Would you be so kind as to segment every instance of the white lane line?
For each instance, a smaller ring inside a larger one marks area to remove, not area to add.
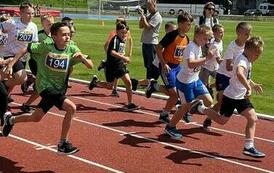
[[[103,165],[86,159],[73,155],[67,155],[67,156],[76,160],[81,161],[87,164],[104,169],[111,172],[118,173],[122,173],[124,172],[108,167]],[[9,137],[11,137],[18,140],[35,146],[35,147],[39,147],[53,152],[56,153],[57,153],[57,150],[45,145],[40,144],[36,142],[34,142],[30,140],[20,137],[15,135],[9,134]]]
[[[123,134],[125,135],[129,135],[136,138],[143,139],[166,146],[172,147],[177,149],[184,150],[188,151],[192,153],[198,154],[211,158],[218,160],[224,161],[225,162],[230,163],[248,168],[264,172],[269,173],[274,173],[273,171],[258,167],[250,165],[235,161],[227,159],[209,154],[199,151],[194,150],[187,148],[182,147],[168,143],[159,141],[154,139],[149,138],[134,134],[130,134],[130,132],[127,132],[113,128],[108,127],[103,125],[98,124],[83,120],[74,118],[73,120],[76,121],[89,125],[108,130],[119,133],[119,135]],[[49,112],[47,112],[53,115],[58,116],[63,118],[65,116],[57,113]]]
[[[45,147],[35,146],[35,150],[43,150],[47,148],[55,148],[56,150],[57,146],[55,145],[48,144],[44,146],[47,146]]]
[[[97,101],[90,99],[74,96],[71,97],[75,98],[79,100],[82,100],[95,103],[108,106],[112,107],[121,108],[123,107],[121,106],[112,104],[103,102]],[[240,133],[231,131],[229,130],[222,129],[214,127],[211,127],[211,129],[213,129],[217,131],[220,131],[226,133],[242,136],[245,136],[245,134]],[[151,115],[157,117],[159,117],[159,115],[157,114],[144,111],[140,110],[136,110],[133,112],[136,112],[144,114]],[[267,142],[274,143],[274,140],[264,138],[260,137],[255,137],[255,139]],[[188,123],[185,125],[191,124],[197,126],[202,127],[202,124],[200,124],[196,122],[190,122],[192,123]],[[183,122],[182,120],[179,121]]]

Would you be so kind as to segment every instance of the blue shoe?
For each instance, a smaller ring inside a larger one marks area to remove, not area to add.
[[[171,127],[167,125],[165,128],[164,132],[169,135],[172,139],[176,139],[177,140],[182,138],[182,134],[175,128],[177,127]]]
[[[170,122],[169,115],[167,112],[162,111],[160,114],[159,119],[159,121],[164,122],[162,123],[168,124]]]
[[[259,151],[254,147],[252,147],[248,149],[244,148],[243,153],[243,154],[253,157],[261,158],[266,156],[267,155]]]

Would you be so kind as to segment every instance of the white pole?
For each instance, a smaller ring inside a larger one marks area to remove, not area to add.
[[[99,0],[98,14],[98,18],[100,21],[101,17],[101,4],[102,6],[101,0]]]

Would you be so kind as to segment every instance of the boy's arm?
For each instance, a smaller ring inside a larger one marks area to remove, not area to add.
[[[127,54],[130,58],[132,55],[132,53],[133,41],[130,33],[129,32],[128,39],[127,52]]]
[[[199,67],[203,65],[204,65],[205,62],[210,59],[213,58],[213,54],[211,50],[209,51],[208,52],[208,53],[206,57],[195,59],[194,55],[195,56],[194,54],[193,57],[192,57],[188,59],[187,58],[188,67],[190,68],[194,68]]]
[[[12,75],[13,71],[12,73],[12,68],[15,63],[25,54],[28,52],[27,48],[22,48],[15,56],[11,62],[9,62],[5,71],[5,74],[8,75]]]
[[[159,43],[156,47],[156,52],[158,57],[160,61],[161,67],[165,73],[169,73],[170,69],[170,68],[167,64],[163,57],[163,51],[164,47]]]
[[[247,90],[246,95],[246,97],[250,97],[252,92],[252,87],[251,89],[250,81],[246,79],[248,78],[245,77],[245,71],[246,69],[242,66],[238,66],[236,70],[236,74],[238,79],[241,83]]]
[[[121,59],[126,63],[128,63],[126,64],[130,63],[130,58],[119,53],[114,50],[111,50],[110,54],[112,55],[110,56],[113,56],[117,58]]]
[[[90,56],[82,54],[81,52],[78,52],[74,54],[73,58],[76,58],[77,59],[84,64],[87,68],[92,69],[93,67],[93,63],[88,57]]]
[[[254,81],[250,80],[250,85],[257,95],[258,94],[262,94],[263,92],[262,84],[255,83]]]

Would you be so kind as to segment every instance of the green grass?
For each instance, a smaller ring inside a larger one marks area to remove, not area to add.
[[[257,95],[253,94],[252,100],[257,112],[274,115],[273,105],[274,101],[274,91],[273,93],[274,85],[273,79],[274,69],[274,62],[273,57],[274,53],[273,44],[274,46],[273,33],[273,23],[256,21],[250,22],[253,27],[253,35],[261,36],[265,42],[264,52],[260,59],[254,64],[253,69],[252,78],[255,82],[263,84],[264,92],[262,95]],[[91,56],[96,68],[88,70],[82,65],[77,65],[71,77],[87,80],[89,80],[92,74],[97,74],[99,78],[104,79],[104,75],[103,72],[97,72],[97,67],[102,59],[106,57],[103,48],[104,43],[108,35],[109,31],[115,28],[114,23],[116,21],[104,21],[105,25],[101,26],[101,21],[95,20],[75,20],[77,29],[77,33],[73,40],[76,41],[82,52]],[[133,44],[134,42],[132,61],[129,66],[130,76],[136,78],[141,79],[145,77],[145,69],[143,65],[143,60],[141,50],[140,38],[142,30],[138,29],[138,21],[129,21],[130,30],[133,37]],[[224,47],[225,49],[229,42],[235,39],[236,35],[234,31],[237,24],[237,21],[219,21],[225,26]],[[161,39],[164,33],[163,24],[160,35]],[[193,33],[192,29],[188,34],[191,39],[192,37]]]

